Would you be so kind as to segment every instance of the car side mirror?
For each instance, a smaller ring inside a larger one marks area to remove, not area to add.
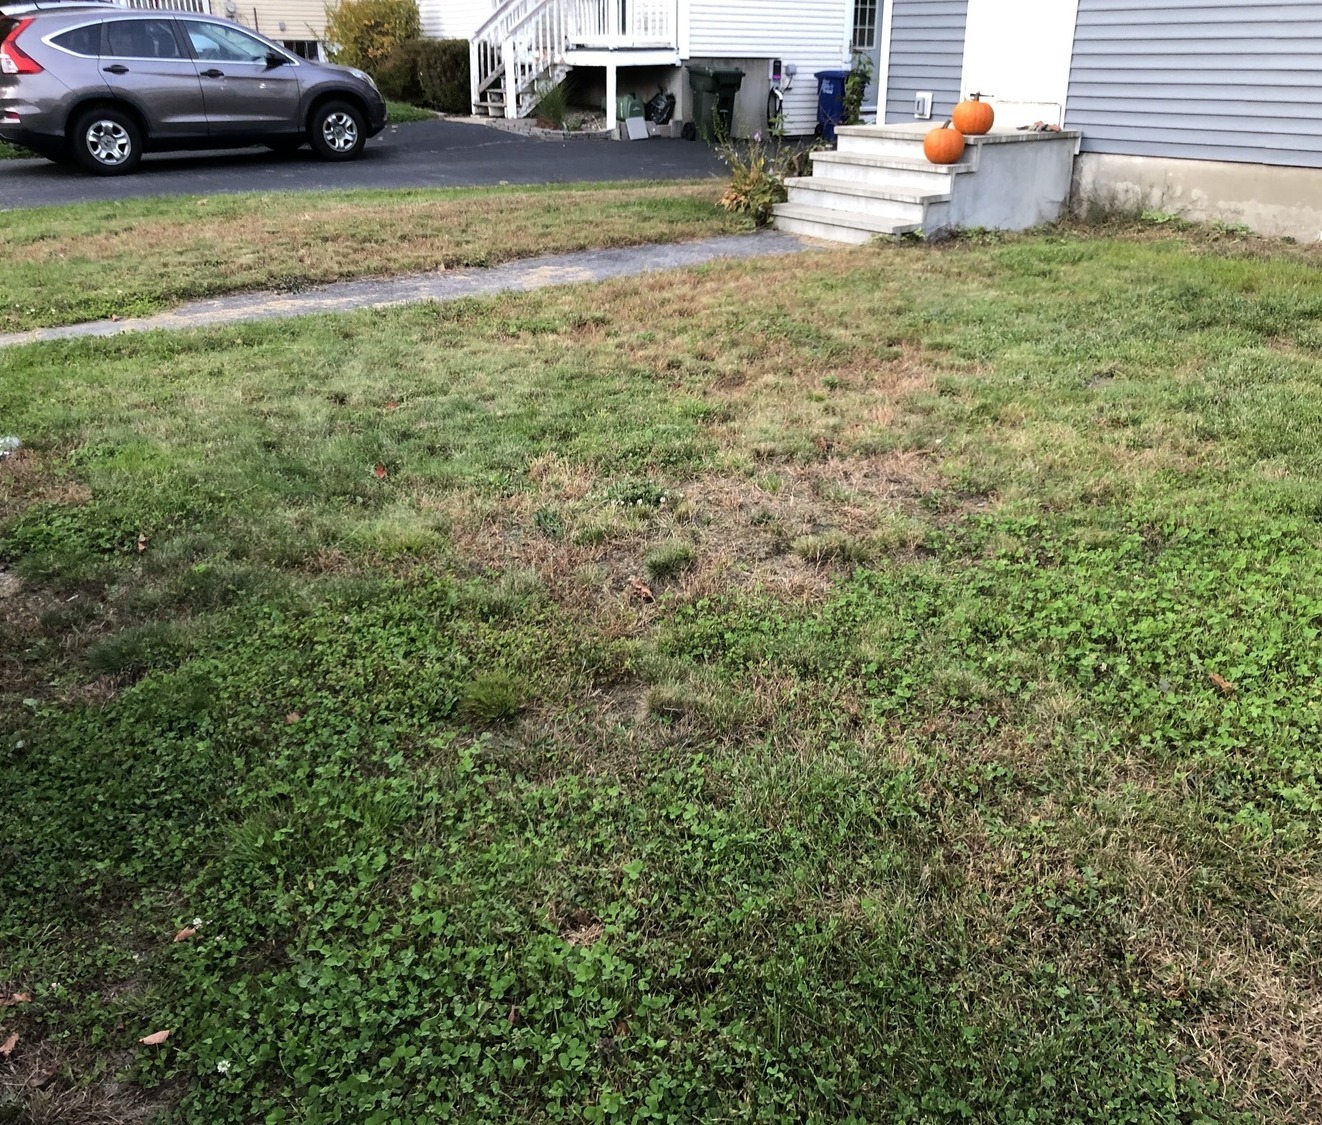
[[[268,69],[288,64],[288,59],[281,54],[272,51],[267,53],[266,58],[266,63]]]

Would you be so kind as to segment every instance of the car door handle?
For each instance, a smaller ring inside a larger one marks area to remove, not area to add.
[[[121,75],[129,72],[129,68],[121,64],[114,64],[103,68],[104,71],[112,74]]]
[[[224,77],[224,72],[214,68],[199,72],[202,77],[213,78],[220,78]]]

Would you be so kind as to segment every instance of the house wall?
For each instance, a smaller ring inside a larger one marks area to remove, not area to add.
[[[786,132],[795,135],[810,135],[816,127],[816,71],[847,67],[849,38],[852,31],[852,0],[688,0],[680,5],[681,33],[680,51],[685,60],[740,59],[747,74],[736,114],[753,125],[765,119],[768,60],[778,58],[798,68],[785,102]]]
[[[423,35],[432,38],[457,39],[469,39],[476,30],[492,13],[496,5],[492,0],[418,0]]]
[[[1322,4],[1313,0],[1079,0],[1065,124],[1083,131],[1083,152],[1091,153],[1322,168],[1322,121],[1316,110],[1322,102]]]
[[[897,123],[914,120],[914,95],[920,91],[931,91],[933,95],[932,117],[935,124],[949,117],[954,106],[960,99],[968,0],[892,0],[889,27],[889,54],[885,94],[885,123]]]
[[[1086,214],[1092,209],[1132,211],[1142,209],[1176,214],[1194,221],[1217,220],[1242,224],[1264,235],[1289,237],[1308,242],[1322,241],[1322,169],[1147,156],[1083,153],[1076,158],[1072,206],[1076,213]]]
[[[232,5],[224,0],[210,0],[213,14],[232,19],[256,30],[274,40],[323,40],[326,18],[324,0],[234,0]],[[283,22],[285,26],[283,30],[279,26]]]

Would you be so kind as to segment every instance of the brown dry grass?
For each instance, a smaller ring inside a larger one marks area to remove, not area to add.
[[[0,255],[8,262],[11,299],[0,304],[0,329],[18,329],[140,313],[189,298],[263,288],[286,289],[338,280],[487,265],[544,254],[695,239],[747,229],[745,224],[714,207],[720,186],[715,182],[464,191],[323,193],[131,202],[73,212],[64,208],[22,212],[0,230]]]
[[[17,517],[27,508],[36,503],[61,504],[84,504],[91,498],[91,493],[84,485],[53,464],[51,459],[42,456],[29,449],[21,449],[12,455],[0,460],[0,521],[8,521]]]

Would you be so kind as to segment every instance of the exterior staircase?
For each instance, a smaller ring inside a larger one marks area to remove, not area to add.
[[[562,82],[574,65],[607,66],[613,79],[616,66],[678,63],[678,9],[676,0],[502,0],[470,39],[471,102],[474,115],[522,118],[532,113],[544,91]]]
[[[573,0],[504,0],[470,39],[470,69],[473,113],[478,116],[525,117],[533,110],[543,89],[556,86],[570,70],[565,58],[571,9],[578,6]]]
[[[1079,132],[1037,133],[1004,130],[966,139],[965,155],[957,165],[936,165],[927,161],[921,145],[931,122],[913,124],[836,127],[837,149],[810,153],[812,175],[787,179],[788,201],[775,206],[775,225],[781,231],[838,242],[865,243],[879,235],[897,235],[954,226],[1000,229],[1023,229],[1060,218],[1067,203]]]

